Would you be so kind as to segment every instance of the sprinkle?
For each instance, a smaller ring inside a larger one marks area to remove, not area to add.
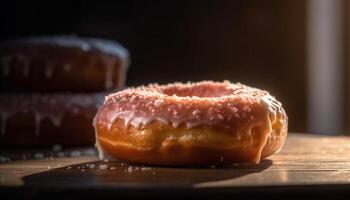
[[[132,173],[132,167],[130,165],[127,169],[128,174],[129,173]]]
[[[59,157],[64,157],[65,156],[64,152],[58,152],[57,155]]]
[[[244,111],[249,112],[250,110],[249,106],[245,105],[243,108]]]
[[[192,114],[195,115],[201,114],[199,113],[201,112],[197,109],[195,110],[194,110]]]
[[[141,171],[149,171],[153,168],[150,167],[141,167]]]
[[[95,156],[96,154],[94,150],[88,149],[89,150],[85,150],[83,153],[84,155],[89,156]]]
[[[155,106],[158,107],[159,107],[165,104],[165,101],[161,99],[157,99],[154,103]]]
[[[56,144],[52,146],[52,150],[58,152],[56,151],[61,151],[62,150],[62,146],[60,144]]]
[[[108,169],[108,165],[106,164],[100,164],[99,167],[100,170],[107,170]]]
[[[81,152],[79,151],[72,151],[71,153],[70,151],[70,156],[73,157],[77,157],[81,156]]]
[[[44,158],[44,154],[40,153],[35,153],[34,156],[35,159],[43,159]]]
[[[133,95],[130,100],[131,104],[132,103],[136,100],[136,96]]]

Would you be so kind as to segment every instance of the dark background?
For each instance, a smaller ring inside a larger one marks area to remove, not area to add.
[[[168,1],[115,1],[111,2],[91,1],[7,1],[0,1],[0,40],[24,36],[35,35],[75,34],[81,36],[89,36],[106,38],[116,40],[125,46],[130,51],[132,63],[128,74],[127,85],[131,86],[153,82],[165,83],[174,81],[223,80],[229,80],[233,82],[240,82],[268,90],[282,102],[289,116],[289,126],[291,131],[306,131],[306,57],[305,53],[306,17],[306,4],[303,0],[288,0],[284,1],[274,0],[261,1],[255,0],[234,0],[214,1],[210,0]]]

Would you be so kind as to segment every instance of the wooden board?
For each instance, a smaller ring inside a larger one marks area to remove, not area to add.
[[[71,194],[73,190],[75,195],[89,196],[94,195],[129,197],[174,197],[178,195],[200,195],[208,197],[218,194],[222,197],[245,197],[262,193],[266,195],[284,195],[289,198],[300,194],[313,196],[317,195],[330,198],[339,197],[346,198],[350,189],[350,137],[340,136],[333,137],[298,134],[289,134],[286,144],[281,152],[262,161],[259,165],[251,164],[244,164],[213,168],[193,167],[184,168],[145,166],[125,163],[118,161],[98,161],[91,148],[82,148],[64,151],[65,157],[57,157],[57,155],[62,156],[62,151],[32,150],[20,151],[1,151],[0,156],[11,157],[19,159],[0,164],[0,192],[11,194],[40,197],[48,192],[57,192],[57,197],[64,194]],[[40,158],[44,154],[44,159],[33,159],[33,157]],[[22,160],[23,156],[27,160]]]

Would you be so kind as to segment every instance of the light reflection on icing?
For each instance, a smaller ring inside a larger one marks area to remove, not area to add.
[[[172,120],[172,124],[174,128],[178,128],[183,121],[181,120],[174,120],[173,122]]]
[[[187,129],[188,128],[193,128],[197,126],[203,124],[199,121],[188,121],[190,122],[186,122]]]
[[[154,119],[159,121],[165,124],[168,124],[169,122],[166,118],[160,117],[155,117]]]

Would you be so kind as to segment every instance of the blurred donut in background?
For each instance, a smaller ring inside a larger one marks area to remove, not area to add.
[[[1,120],[0,147],[21,147],[50,146],[54,144],[59,144],[67,146],[93,145],[95,143],[93,126],[91,122],[98,108],[102,103],[107,92],[117,91],[125,86],[126,74],[129,63],[129,55],[127,50],[118,43],[110,40],[94,38],[82,38],[74,36],[46,36],[42,37],[31,37],[7,41],[0,44],[0,114]]]
[[[128,51],[118,43],[113,41],[94,38],[81,38],[74,36],[57,36],[53,37],[35,37],[25,38],[3,42],[0,46],[0,64],[1,90],[4,92],[44,92],[48,93],[65,91],[72,92],[96,92],[106,90],[119,89],[124,87],[127,68],[129,62]]]

